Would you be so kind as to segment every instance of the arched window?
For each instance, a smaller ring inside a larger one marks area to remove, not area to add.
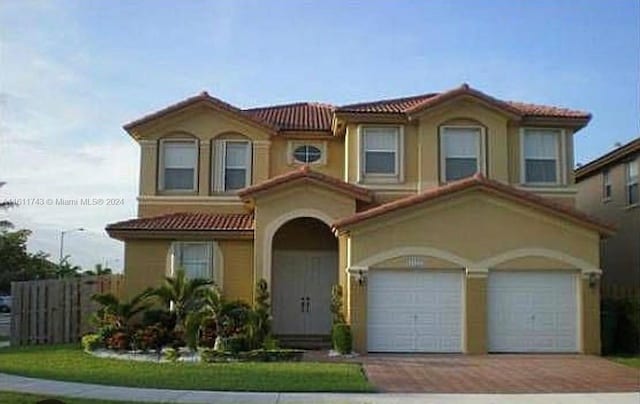
[[[159,189],[167,191],[195,191],[197,188],[198,146],[197,139],[193,138],[168,138],[160,140],[159,167]]]

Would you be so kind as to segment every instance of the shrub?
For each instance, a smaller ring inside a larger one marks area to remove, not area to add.
[[[347,354],[351,353],[352,349],[352,336],[349,324],[339,323],[332,326],[332,340],[334,349],[341,354]]]
[[[176,316],[173,312],[163,309],[152,309],[144,312],[142,322],[142,326],[147,326],[160,325],[167,330],[174,330],[176,323]]]
[[[279,341],[271,336],[269,336],[263,341],[262,348],[265,350],[275,350],[279,348]]]
[[[162,353],[164,358],[172,362],[177,362],[180,357],[180,353],[179,349],[169,348],[165,348]]]
[[[302,359],[304,351],[301,350],[287,349],[263,350],[263,349],[241,352],[234,354],[230,352],[223,352],[206,348],[200,350],[200,356],[202,361],[208,363],[215,363],[235,361],[265,362],[288,361],[299,361]]]
[[[117,350],[128,350],[130,346],[130,337],[126,332],[122,331],[116,331],[113,335],[108,338],[105,342],[106,347],[110,349]]]
[[[602,353],[606,355],[611,354],[637,354],[640,350],[640,308],[640,298],[634,298],[604,299],[601,303],[601,329]]]
[[[160,351],[164,345],[170,342],[170,333],[162,324],[158,323],[158,324],[148,326],[138,329],[135,334],[136,347],[144,351],[153,350]]]
[[[247,336],[238,334],[230,337],[222,338],[221,343],[222,341],[222,350],[225,351],[231,352],[232,354],[236,354],[240,352],[249,350],[249,342]]]
[[[254,307],[250,317],[249,334],[251,348],[258,348],[262,346],[266,338],[270,337],[271,329],[270,302],[270,296],[266,280],[262,279],[256,283],[256,297]]]
[[[216,323],[214,319],[209,318],[202,321],[200,329],[200,333],[198,341],[198,346],[208,348],[214,348],[217,335],[217,328]]]
[[[82,337],[81,342],[84,350],[88,352],[93,351],[103,346],[103,341],[98,334],[87,334]]]
[[[332,315],[332,324],[341,324],[346,322],[344,317],[343,302],[343,290],[341,285],[333,285],[331,292],[331,301],[330,308]]]

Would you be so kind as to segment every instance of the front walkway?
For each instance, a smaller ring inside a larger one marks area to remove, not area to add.
[[[520,395],[502,394],[498,395],[484,394],[363,394],[319,393],[268,393],[168,390],[107,386],[36,379],[10,375],[0,373],[0,391],[7,391],[58,396],[72,398],[82,398],[136,402],[212,403],[229,404],[241,403],[245,404],[258,403],[276,404],[287,403],[321,403],[334,404],[339,403],[376,404],[419,403],[423,404],[438,403],[484,404],[493,403],[498,404],[515,402],[537,404],[565,403],[614,404],[637,404],[640,400],[640,393],[557,394],[524,394]]]

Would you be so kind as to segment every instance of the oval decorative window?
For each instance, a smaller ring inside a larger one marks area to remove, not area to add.
[[[310,163],[318,161],[321,157],[322,152],[318,147],[311,145],[301,145],[294,149],[293,156],[297,162],[306,163]]]

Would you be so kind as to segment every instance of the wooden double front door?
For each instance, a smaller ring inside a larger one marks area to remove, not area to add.
[[[331,331],[331,315],[330,306],[332,285],[337,284],[338,256],[336,251],[318,250],[274,250],[273,254],[272,273],[273,331],[275,335],[329,335]]]

